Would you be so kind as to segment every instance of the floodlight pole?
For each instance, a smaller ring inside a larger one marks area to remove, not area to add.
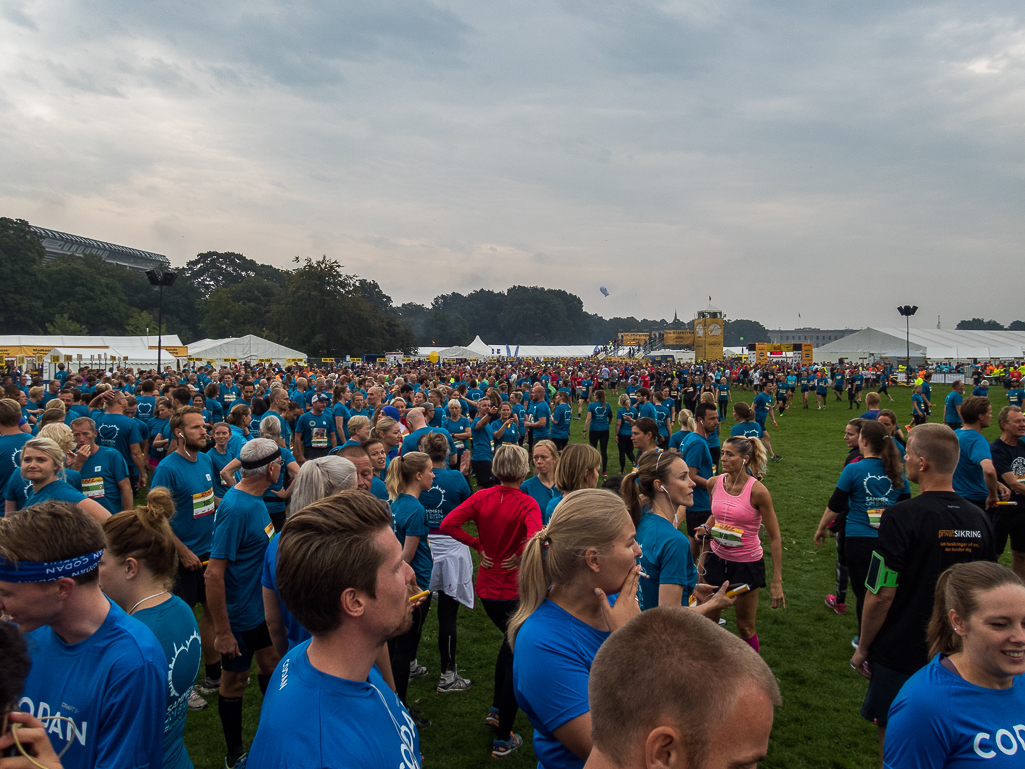
[[[914,305],[904,305],[897,308],[899,313],[906,318],[906,381],[909,385],[912,381],[910,366],[910,330],[909,325],[910,321],[910,317],[916,314],[918,307]]]
[[[158,286],[159,297],[158,300],[158,350],[157,373],[159,378],[161,376],[162,354],[162,290],[165,285],[169,287],[175,282],[176,277],[176,273],[168,271],[163,272],[159,272],[155,270],[147,270],[145,274],[152,285]]]

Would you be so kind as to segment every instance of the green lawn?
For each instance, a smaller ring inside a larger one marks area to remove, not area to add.
[[[785,460],[771,464],[764,480],[773,496],[782,531],[785,557],[783,568],[786,609],[771,611],[767,591],[762,591],[758,630],[762,654],[779,680],[784,703],[777,713],[766,767],[780,769],[873,769],[878,766],[875,729],[857,714],[868,683],[847,665],[852,653],[850,641],[857,631],[851,594],[851,615],[839,617],[824,606],[824,596],[833,591],[835,551],[832,541],[818,550],[811,537],[839,474],[847,448],[842,438],[844,423],[861,412],[848,410],[846,399],[838,404],[831,393],[829,407],[823,412],[795,407],[779,418],[780,429],[770,429],[774,448]],[[427,766],[478,767],[489,762],[493,731],[482,723],[492,697],[493,665],[501,637],[481,609],[471,611],[460,608],[458,662],[461,674],[475,682],[467,692],[438,695],[435,690],[439,668],[436,615],[433,608],[417,658],[431,673],[411,683],[409,701],[433,721],[431,726],[421,731],[421,745]],[[214,695],[207,710],[189,713],[185,736],[193,764],[203,769],[223,766],[224,747]],[[511,768],[537,766],[530,744],[531,728],[522,712],[515,725],[526,745],[504,761]],[[246,697],[246,745],[251,742],[259,717],[260,696],[255,675]],[[901,422],[910,422],[910,389],[893,387],[894,405],[883,399],[883,407],[894,407]],[[932,421],[941,421],[946,386],[933,387],[935,407]],[[990,388],[996,412],[1006,403],[1003,388]],[[610,472],[619,472],[617,448],[610,443]],[[574,423],[572,441],[581,441],[581,421]],[[995,419],[986,434],[991,441],[999,434]],[[721,437],[729,436],[731,417],[722,426]],[[737,392],[735,398],[751,401],[752,393]],[[302,728],[302,715],[297,713],[296,728]],[[732,617],[727,611],[728,627],[733,629]],[[701,697],[701,691],[680,695]],[[1009,564],[1009,552],[1001,560]]]

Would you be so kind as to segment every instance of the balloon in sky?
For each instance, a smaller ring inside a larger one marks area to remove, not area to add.
[[[600,286],[600,291],[603,295],[603,296],[607,297],[609,296],[609,292],[607,288],[604,286]]]

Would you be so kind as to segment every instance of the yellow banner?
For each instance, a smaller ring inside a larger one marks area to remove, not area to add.
[[[225,358],[224,357],[223,362],[228,363],[237,363],[239,359],[235,358]]]
[[[258,359],[257,363],[272,363],[272,359],[270,358],[266,358],[262,359]]]
[[[321,358],[322,362],[327,362],[332,363],[336,362],[336,358],[328,358],[324,357],[326,358]]]
[[[663,333],[663,343],[669,345],[694,345],[694,332],[691,330],[668,330]]]
[[[388,359],[385,357],[379,357],[376,359],[378,363],[387,363]]]
[[[190,362],[202,362],[204,358],[200,357],[189,356],[187,359]]]
[[[72,362],[74,356],[67,354],[63,356],[63,362],[68,363]]]
[[[619,335],[621,344],[627,346],[643,345],[649,340],[649,333],[644,332],[642,333],[620,333]]]
[[[162,348],[163,351],[170,354],[175,357],[188,357],[187,346],[172,346],[164,345]],[[150,346],[149,349],[154,350],[158,349],[158,346]]]
[[[444,362],[449,363],[458,363],[459,359],[455,358],[446,358],[445,357]]]

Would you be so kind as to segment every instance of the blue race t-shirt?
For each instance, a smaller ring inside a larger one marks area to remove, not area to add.
[[[755,417],[755,421],[764,423],[768,415],[769,410],[772,404],[772,400],[771,396],[763,391],[758,393],[753,400],[753,405]]]
[[[617,411],[616,418],[620,425],[617,435],[627,436],[631,435],[632,427],[632,422],[624,418],[629,416],[633,419],[637,419],[637,412],[631,408],[629,409],[620,407]]]
[[[283,657],[272,676],[261,708],[259,728],[249,753],[247,769],[378,769],[382,767],[398,767],[402,769],[420,769],[421,761],[419,737],[414,723],[395,693],[386,684],[376,666],[372,667],[367,680],[362,682],[339,678],[319,671],[310,664],[307,653],[308,642],[295,647]],[[295,729],[296,713],[302,713],[303,728]]]
[[[538,504],[540,510],[545,511],[549,502],[557,494],[557,490],[554,485],[550,488],[544,485],[536,475],[521,483],[520,490],[532,497]]]
[[[550,435],[552,439],[561,440],[565,440],[569,438],[570,426],[572,419],[572,409],[567,403],[560,403],[552,410]]]
[[[713,469],[713,464],[707,440],[696,433],[686,433],[687,437],[683,442],[680,451],[689,468],[696,468],[699,476],[706,479],[712,477]],[[693,504],[689,510],[696,511],[710,511],[710,496],[707,490],[696,485],[693,491]]]
[[[166,456],[168,445],[164,445],[160,447],[153,445],[153,441],[159,436],[162,440],[168,440],[171,436],[171,432],[168,419],[153,418],[148,421],[147,425],[151,439],[149,450],[149,457],[158,461],[158,462]]]
[[[224,468],[234,460],[238,458],[238,448],[229,441],[223,454],[214,446],[208,449],[205,453],[211,460],[213,473],[212,483],[215,497],[222,498],[228,487],[227,483],[223,479],[220,473]]]
[[[609,430],[609,422],[611,414],[611,409],[607,404],[603,404],[599,402],[593,402],[588,405],[588,411],[591,416],[591,421],[589,426],[589,430],[595,432],[603,432]]]
[[[963,421],[956,408],[961,405],[963,401],[962,395],[956,391],[952,391],[946,396],[945,405],[944,422],[949,423],[958,423]]]
[[[516,698],[535,730],[533,738],[534,751],[543,769],[580,769],[585,763],[562,744],[554,735],[554,731],[577,717],[589,712],[588,683],[590,668],[597,651],[610,633],[598,630],[577,619],[550,600],[546,599],[526,620],[517,634],[513,664],[513,685]]]
[[[202,656],[199,632],[193,611],[176,595],[155,607],[137,610],[132,616],[150,629],[163,649],[165,658],[167,702],[163,733],[163,769],[191,769],[192,763],[186,750],[183,737],[190,693],[198,672]]]
[[[992,459],[989,443],[982,434],[974,430],[963,428],[955,432],[960,446],[960,456],[953,477],[953,488],[956,493],[969,500],[985,500],[989,494],[981,464],[981,460]]]
[[[0,436],[0,488],[5,488],[11,477],[20,467],[22,449],[25,443],[33,438],[30,434],[20,432],[16,434]]]
[[[733,426],[730,433],[731,437],[739,436],[749,438],[754,438],[761,439],[764,431],[761,425],[757,422],[752,421],[750,422],[742,422]]]
[[[174,451],[162,461],[154,471],[150,488],[165,487],[169,489],[175,504],[175,513],[171,521],[172,530],[185,546],[197,556],[203,558],[210,552],[214,525],[214,471],[209,455],[201,453],[196,455],[196,461],[192,462]]]
[[[76,505],[85,500],[85,495],[78,491],[68,482],[58,478],[52,481],[37,491],[33,489],[28,491],[24,506],[27,507],[47,501],[56,501],[67,502]]]
[[[693,559],[688,538],[665,518],[652,512],[644,511],[637,527],[636,540],[643,550],[639,561],[648,578],[639,580],[638,594],[641,610],[659,606],[659,586],[664,583],[683,586],[682,605],[686,607],[697,580],[697,571]]]
[[[482,424],[482,418],[475,418],[472,423],[471,431],[472,447],[472,460],[477,461],[492,461],[493,457],[493,443],[494,421],[489,421]]]
[[[440,524],[442,519],[457,506],[470,497],[472,493],[465,477],[459,471],[448,468],[434,468],[434,481],[431,489],[421,492],[419,501],[426,511],[429,534],[440,534]]]
[[[989,689],[972,684],[941,665],[942,654],[937,654],[928,664],[913,675],[904,685],[890,707],[884,753],[884,767],[891,769],[1017,769],[1023,765],[1025,729],[1020,725],[1025,711],[1025,676],[1014,676],[1012,687],[1005,689]]]
[[[49,626],[41,627],[25,635],[32,664],[18,707],[38,718],[60,714],[72,722],[45,721],[51,741],[58,751],[71,739],[61,764],[70,769],[122,769],[126,767],[158,767],[162,765],[162,749],[168,690],[166,657],[158,641],[147,627],[111,602],[109,612],[98,630],[85,640],[72,644],[65,644]]]
[[[909,485],[905,475],[902,488],[895,488],[885,472],[883,461],[876,457],[869,457],[847,465],[842,472],[836,488],[848,495],[849,509],[845,531],[847,537],[864,537],[877,538],[878,530],[869,524],[868,509],[885,509],[896,503],[901,496],[909,493]]]
[[[274,532],[266,506],[262,499],[233,487],[227,491],[215,515],[213,543],[209,558],[228,560],[224,579],[227,610],[232,632],[241,633],[258,627],[264,620],[261,580],[264,556],[270,538]]]
[[[326,411],[319,416],[315,415],[311,411],[300,416],[296,420],[296,433],[299,437],[304,448],[322,449],[326,450],[330,448],[330,439],[336,432],[334,420]]]
[[[532,414],[534,418],[530,421],[540,421],[542,418],[547,420],[544,426],[534,427],[532,433],[533,439],[535,442],[544,438],[549,438],[551,435],[552,415],[550,407],[544,400],[534,403]]]
[[[121,491],[118,483],[129,478],[127,464],[118,452],[97,445],[97,450],[86,459],[80,471],[82,490],[86,497],[95,500],[112,514],[120,512],[124,509]]]
[[[278,599],[279,608],[286,633],[289,650],[311,637],[310,633],[292,616],[281,599],[276,587],[276,566],[279,541],[279,534],[275,533],[265,552],[261,580],[261,586],[274,592]]]
[[[419,542],[410,565],[415,573],[418,586],[422,589],[429,587],[433,564],[433,560],[428,540],[429,531],[426,510],[418,499],[408,494],[402,494],[391,503],[393,519],[393,527],[400,544],[403,545],[407,536],[419,536]]]
[[[142,426],[138,420],[121,414],[103,414],[96,419],[97,435],[97,443],[102,446],[117,450],[125,460],[132,478],[138,474],[132,459],[131,446],[143,442]]]
[[[564,495],[556,489],[555,492],[548,502],[546,507],[542,510],[542,524],[547,526],[558,505],[562,500]]]

